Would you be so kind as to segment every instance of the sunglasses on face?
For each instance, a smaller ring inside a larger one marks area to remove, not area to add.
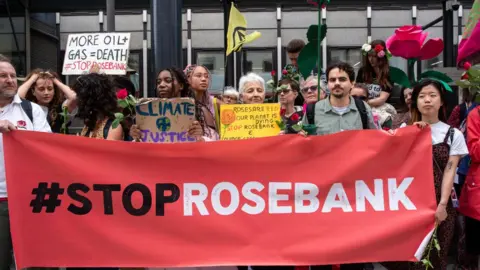
[[[303,93],[307,93],[309,90],[313,92],[316,92],[318,88],[319,87],[315,85],[313,86],[302,88],[301,92],[302,91]]]
[[[365,101],[367,100],[367,97],[365,96],[360,96],[352,95],[352,97],[360,100]]]
[[[283,93],[285,95],[289,93],[289,92],[293,90],[290,89],[280,89],[282,90],[278,90],[277,93],[279,94]]]

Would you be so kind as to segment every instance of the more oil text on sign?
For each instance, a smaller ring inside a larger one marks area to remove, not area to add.
[[[125,75],[126,73],[129,55],[130,33],[90,33],[86,34],[69,34],[66,48],[62,75],[79,75],[88,73],[93,66],[98,66],[100,72],[111,75]]]

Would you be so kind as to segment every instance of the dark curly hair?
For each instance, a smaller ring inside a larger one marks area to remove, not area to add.
[[[92,73],[93,74],[84,75],[77,78],[73,84],[72,88],[77,94],[78,111],[77,115],[80,119],[84,120],[84,124],[90,129],[94,129],[98,120],[102,120],[106,117],[114,119],[114,115],[118,110],[116,92],[112,81],[110,77],[102,74]]]
[[[54,93],[52,101],[48,105],[48,112],[49,124],[53,127],[58,116],[58,107],[62,104],[65,99],[63,92],[53,83],[53,79],[60,79],[57,73],[52,71],[39,69],[35,69],[26,77],[26,81],[30,79],[34,74],[38,74],[38,79],[51,80],[53,84],[54,89]],[[36,81],[31,87],[27,93],[25,98],[31,102],[38,103],[38,101],[34,94],[34,90],[36,85]]]
[[[195,96],[193,91],[191,89],[187,79],[186,76],[183,71],[177,68],[173,67],[172,68],[162,69],[157,75],[157,79],[159,75],[159,74],[164,71],[168,71],[174,80],[177,80],[178,84],[182,86],[180,90],[180,97],[189,98],[191,98],[195,100]],[[203,130],[205,134],[205,130],[206,124],[204,119],[204,113],[202,109],[202,104],[196,101],[195,102],[195,113],[196,119],[201,125],[203,129]]]

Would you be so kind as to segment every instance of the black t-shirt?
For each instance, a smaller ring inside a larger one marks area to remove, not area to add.
[[[363,83],[367,84],[368,87],[369,99],[374,99],[379,97],[381,92],[382,91],[386,92],[390,94],[392,92],[392,88],[394,84],[394,82],[389,78],[388,77],[389,84],[390,82],[391,87],[382,87],[382,86],[378,84],[375,73],[373,79],[372,77],[372,82],[365,82],[363,68],[362,68],[358,71],[356,79],[356,83]]]

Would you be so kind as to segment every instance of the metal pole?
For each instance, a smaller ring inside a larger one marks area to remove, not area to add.
[[[234,84],[234,62],[233,53],[228,56],[229,57],[225,56],[225,73],[224,86],[233,86]],[[229,24],[229,18],[231,6],[234,2],[231,0],[223,0],[224,16],[224,43],[225,51],[226,53],[227,45],[227,36]]]
[[[454,50],[454,29],[453,16],[452,1],[443,1],[442,5],[443,7],[443,19],[444,17],[443,26],[443,37],[445,46],[444,51],[444,67],[455,67]]]
[[[443,16],[440,16],[440,17],[431,22],[427,24],[422,27],[422,30],[425,30],[435,25],[443,20]]]
[[[107,19],[107,32],[115,32],[115,0],[106,0]]]

